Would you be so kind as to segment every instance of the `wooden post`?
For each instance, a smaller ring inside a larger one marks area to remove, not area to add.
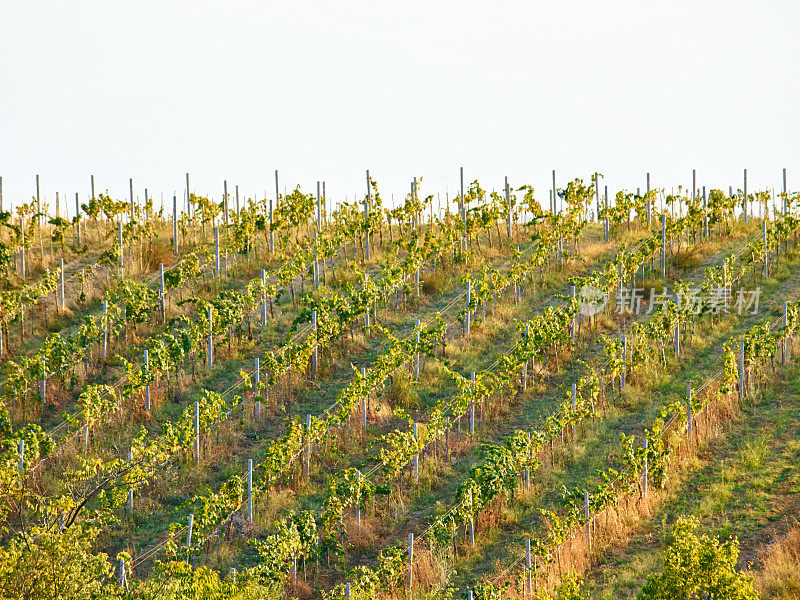
[[[132,178],[129,179],[130,193],[130,222],[133,223],[135,219],[135,215],[134,210],[135,202],[133,193],[133,189]]]
[[[762,240],[764,256],[763,272],[763,276],[765,279],[768,275],[768,265],[769,253],[767,245],[767,228],[766,219],[762,219]]]
[[[607,243],[609,240],[609,223],[607,215],[604,219],[604,226],[605,242]],[[605,208],[608,208],[608,188],[607,184],[604,188],[604,204]]]
[[[691,447],[692,443],[692,417],[691,394],[691,387],[687,385],[687,399],[686,403],[687,425],[687,435],[690,447]]]
[[[650,193],[650,174],[649,171],[646,175],[646,206],[647,226],[649,230],[651,223],[651,205],[649,193]]]
[[[620,375],[620,389],[625,388],[626,376],[626,336],[624,333],[622,336],[622,369]]]
[[[186,211],[188,216],[191,217],[191,198],[190,187],[189,174],[187,171],[186,176]]]

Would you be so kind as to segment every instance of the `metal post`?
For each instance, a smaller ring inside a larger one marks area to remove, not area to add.
[[[226,227],[229,225],[228,200],[227,181],[228,180],[224,180],[223,189],[224,187],[223,196],[223,205],[224,223]]]
[[[572,382],[571,389],[571,409],[574,414],[576,407],[576,395],[577,397],[576,388],[576,384]],[[574,439],[575,431],[575,425],[573,421],[572,428],[572,434]]]
[[[584,510],[586,521],[586,530],[587,546],[590,553],[592,546],[591,533],[591,528],[590,511],[588,491],[584,489]]]
[[[191,196],[190,189],[189,174],[187,171],[186,176],[186,211],[188,216],[191,217]]]
[[[415,453],[413,456],[413,477],[415,482],[417,482],[419,478],[419,453]],[[416,443],[418,443],[418,426],[415,421],[413,424],[413,432],[414,438]]]
[[[316,198],[317,228],[317,232],[321,231],[322,226],[321,219],[321,215],[320,192],[320,183],[318,180],[316,183]],[[369,180],[368,183],[369,186]]]
[[[691,387],[687,385],[687,402],[686,406],[687,420],[687,434],[690,446],[692,445],[692,408],[691,404],[692,400]]]
[[[135,203],[134,199],[133,190],[132,178],[129,179],[130,193],[130,222],[133,223],[135,219],[134,212],[134,207]]]
[[[177,257],[178,251],[178,230],[177,219],[178,221],[177,212],[177,198],[175,193],[173,196],[173,250]]]
[[[607,215],[604,219],[604,226],[605,242],[607,243],[609,240],[609,223]],[[604,205],[607,210],[608,207],[608,188],[607,184],[604,188]]]
[[[22,472],[24,471],[24,452],[25,440],[21,438],[18,445],[19,465],[19,471]]]
[[[410,596],[413,583],[413,557],[414,537],[413,532],[410,532],[408,539],[408,586],[409,594]]]
[[[466,298],[465,309],[466,307],[465,318],[465,337],[469,336],[470,330],[471,313],[470,309],[471,297],[471,280],[468,280],[467,285]]]
[[[124,262],[123,239],[123,228],[121,219],[118,224],[118,231],[119,253],[119,265],[121,274],[124,274]]]
[[[530,539],[526,539],[525,546],[525,561],[526,573],[527,593],[528,595],[532,594],[532,577],[531,573],[532,567],[531,562],[531,543]]]
[[[160,306],[162,317],[162,324],[166,324],[165,297],[164,269],[164,264],[159,262],[159,298]]]
[[[365,311],[365,333],[368,338],[370,335],[370,306]],[[368,275],[364,272],[363,277],[364,287],[366,287],[368,280]]]
[[[306,414],[306,436],[305,459],[305,476],[308,478],[310,475],[311,449],[311,429],[312,419],[311,414]]]
[[[104,299],[103,302],[103,359],[107,358],[108,342],[108,300]]]
[[[787,341],[786,337],[787,333],[787,312],[788,306],[786,301],[784,301],[783,306],[783,327],[782,352],[782,365],[786,365],[787,347]],[[2,342],[2,336],[0,333],[0,345]]]
[[[571,342],[574,343],[575,341],[575,317],[573,316],[570,323],[570,334]],[[576,289],[575,285],[570,285],[570,296],[573,300],[576,296]]]
[[[365,432],[367,428],[367,418],[368,400],[369,396],[367,394],[362,400],[362,428]],[[366,368],[361,366],[361,374],[364,379],[366,376]]]
[[[313,351],[312,362],[315,379],[318,372],[318,347],[316,342],[317,338],[317,311],[313,309],[312,313],[312,317],[313,333],[315,340]]]
[[[249,523],[253,523],[253,498],[252,491],[253,469],[253,459],[248,459],[247,482],[247,518]]]
[[[747,169],[744,169],[743,182],[744,189],[743,190],[743,211],[744,223],[747,224]]]
[[[768,267],[769,253],[767,245],[767,226],[766,219],[762,219],[762,240],[764,256],[763,272],[763,276],[765,279],[768,275]]]
[[[132,515],[133,511],[133,496],[134,494],[133,487],[129,487],[127,494],[127,510],[129,515]],[[127,462],[130,463],[132,462],[132,452],[129,450],[127,457]]]
[[[643,497],[647,499],[648,489],[648,440],[646,437],[643,442],[644,451],[643,468],[643,481],[642,483]]]
[[[77,245],[80,247],[82,243],[81,229],[80,212],[79,195],[77,191],[75,194],[76,220]]]
[[[462,256],[466,251],[466,232],[467,226],[466,211],[464,191],[464,178],[463,167],[460,167],[460,210],[463,227],[461,245]]]
[[[120,559],[118,575],[119,579],[119,587],[124,589],[126,585],[126,571],[124,559]]]
[[[267,320],[267,305],[266,282],[266,273],[265,269],[261,269],[262,296],[261,311],[261,321],[262,327],[266,328]]]
[[[666,278],[666,213],[662,213],[661,218],[661,274],[662,278]]]
[[[365,217],[365,221],[367,225],[365,228],[365,260],[370,261],[370,246],[369,217],[369,212],[371,201],[371,189],[369,171],[366,171],[367,187],[367,198],[366,198],[364,211]]]
[[[208,306],[208,321],[209,325],[208,344],[208,349],[207,353],[208,357],[208,366],[209,368],[213,366],[213,322],[212,307]]]
[[[151,410],[151,387],[149,382],[145,389],[145,409],[148,414]],[[144,356],[145,370],[149,375],[149,353],[148,349],[144,349]]]
[[[193,530],[194,515],[193,513],[189,515],[189,519],[187,527],[187,533],[186,546],[187,550],[191,547],[192,530]],[[187,552],[187,564],[189,561],[189,557]]]
[[[507,234],[510,240],[512,236],[512,209],[510,197],[510,192],[508,182],[508,178],[506,175],[505,180],[505,194],[508,213],[507,218]]]
[[[474,436],[475,416],[475,402],[473,399],[470,403],[470,419],[469,423],[470,429],[470,436]],[[473,371],[470,375],[470,380],[473,385],[474,390],[475,378],[475,372]]]
[[[420,321],[417,317],[415,324],[415,339],[417,352],[415,352],[414,357],[414,380],[417,381],[419,380],[420,366],[420,354],[418,350],[420,342]]]
[[[270,199],[269,204],[269,228],[270,226],[269,235],[269,250],[272,255],[274,252],[274,233],[272,228],[273,226],[273,201],[274,200]]]
[[[214,226],[215,254],[215,274],[218,278],[220,276],[221,268],[220,259],[219,236],[219,232],[218,227]]]
[[[194,424],[195,436],[194,443],[195,457],[196,463],[199,467],[200,461],[200,433],[199,414],[200,416],[199,402],[195,400],[194,413]]]
[[[62,309],[66,308],[65,299],[65,285],[64,266],[64,262],[63,258],[59,258],[59,298],[60,304]]]
[[[745,380],[744,361],[745,341],[740,341],[739,366],[739,396],[742,400],[745,396]]]
[[[622,336],[622,368],[620,376],[620,387],[621,389],[625,387],[626,375],[626,336],[624,333]]]

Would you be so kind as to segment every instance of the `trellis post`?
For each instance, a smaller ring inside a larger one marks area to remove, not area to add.
[[[148,383],[145,389],[145,411],[149,413],[151,410],[151,387],[149,383]],[[144,356],[145,370],[149,376],[149,353],[148,349],[144,349]]]
[[[247,518],[249,523],[253,523],[253,498],[252,491],[253,469],[253,459],[248,459],[247,474]]]

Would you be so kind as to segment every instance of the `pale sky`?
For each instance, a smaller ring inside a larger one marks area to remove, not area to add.
[[[365,168],[378,180],[385,198],[404,196],[414,175],[424,177],[421,193],[457,193],[459,165],[468,180],[479,178],[484,187],[501,189],[506,174],[512,186],[531,183],[546,206],[552,168],[559,182],[598,170],[605,174],[611,196],[619,187],[642,188],[649,170],[655,187],[690,183],[692,167],[698,170],[698,185],[741,187],[742,169],[748,168],[749,189],[779,188],[781,168],[788,168],[789,189],[800,189],[800,3],[788,1],[720,1],[424,2],[180,1],[0,1],[0,163],[5,205],[31,199],[36,173],[40,173],[42,195],[52,203],[56,191],[86,200],[92,172],[99,190],[108,188],[118,199],[127,199],[129,176],[140,200],[146,186],[156,198],[182,196],[185,172],[190,171],[193,191],[220,198],[224,178],[244,196],[274,192],[273,171],[279,169],[282,185],[312,191],[317,180],[326,180],[329,200],[364,193]]]

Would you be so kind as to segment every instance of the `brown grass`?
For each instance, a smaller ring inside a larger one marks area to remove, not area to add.
[[[781,600],[795,599],[800,597],[800,523],[796,523],[794,527],[781,539],[774,541],[766,550],[761,559],[762,568],[754,573],[755,577],[754,586],[764,598],[773,598]]]

